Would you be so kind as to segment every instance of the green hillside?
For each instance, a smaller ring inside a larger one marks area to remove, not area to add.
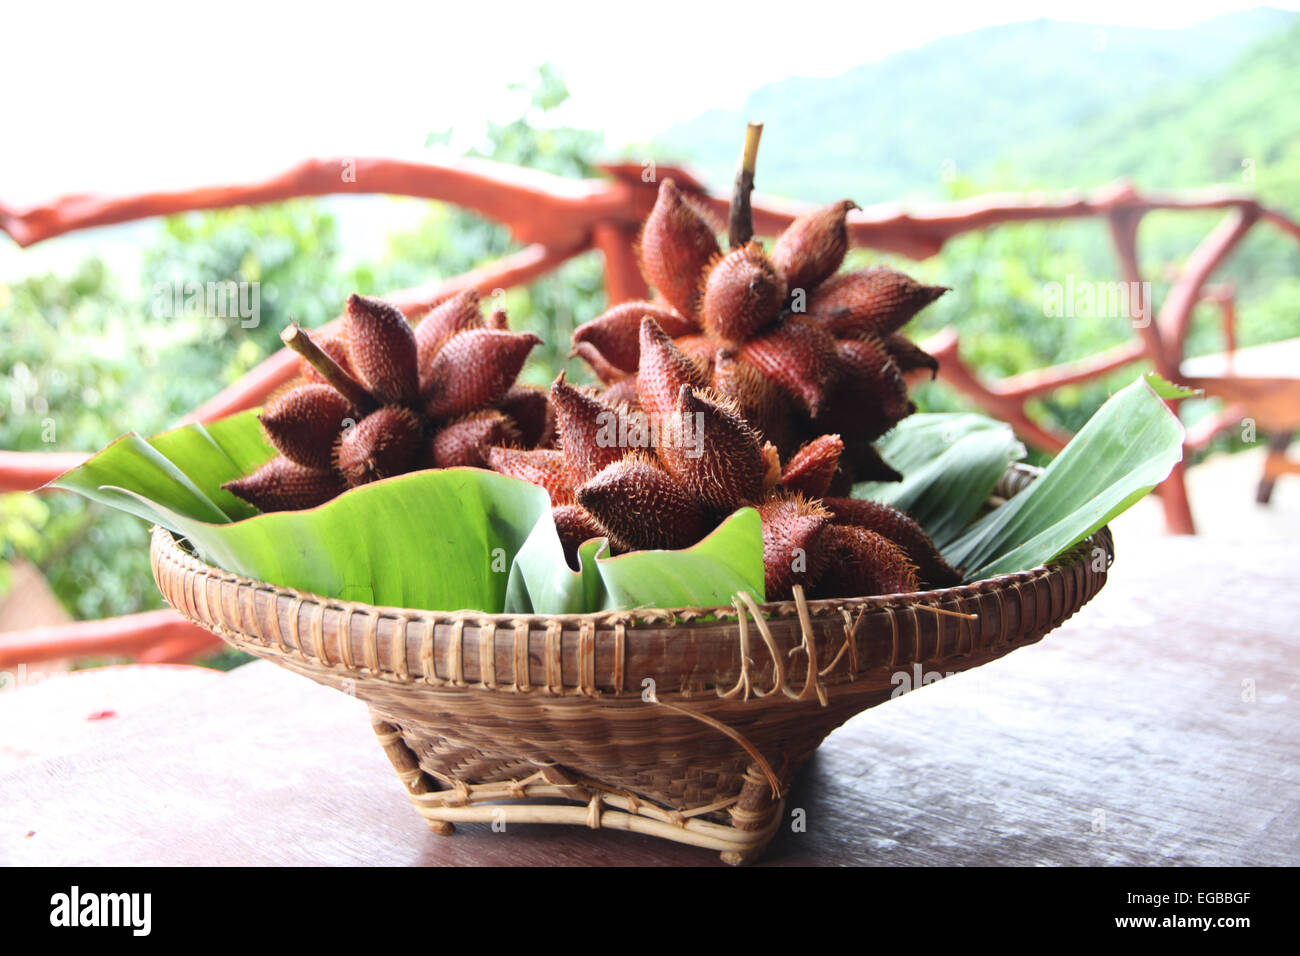
[[[1300,22],[1248,48],[1226,71],[1167,89],[1131,105],[1120,106],[1090,119],[1056,142],[1036,142],[1010,151],[999,167],[1000,175],[1017,185],[1097,185],[1123,175],[1146,187],[1180,187],[1221,183],[1254,188],[1266,200],[1300,212]]]
[[[826,79],[788,79],[756,90],[740,112],[712,111],[667,132],[653,145],[661,160],[685,159],[718,184],[730,181],[745,119],[763,120],[769,131],[763,142],[759,187],[769,193],[826,201],[850,195],[862,204],[904,198],[938,198],[947,192],[944,172],[981,180],[1001,157],[1033,147],[1034,171],[1046,180],[1053,155],[1071,154],[1060,178],[1071,180],[1089,159],[1073,141],[1089,129],[1097,134],[1088,149],[1104,153],[1110,116],[1137,101],[1152,103],[1143,118],[1145,127],[1161,118],[1161,95],[1177,102],[1230,67],[1250,46],[1299,22],[1292,12],[1261,8],[1174,30],[1108,27],[1043,20],[993,27],[942,39]],[[1152,145],[1142,124],[1128,150],[1134,159]],[[1267,104],[1265,115],[1295,114],[1294,100]],[[1221,148],[1209,166],[1221,170],[1230,159]],[[1257,87],[1265,89],[1269,78],[1261,74]]]
[[[1145,189],[1225,185],[1256,192],[1265,203],[1300,218],[1300,25],[1299,21],[1250,47],[1219,73],[1164,90],[1099,115],[1054,140],[1027,144],[1009,151],[984,178],[1002,188],[1097,186],[1123,176]],[[1243,310],[1242,337],[1247,343],[1300,334],[1300,245],[1261,223],[1217,275],[1236,281]],[[1153,214],[1142,230],[1144,264],[1150,274],[1185,256],[1221,216],[1217,212],[1200,215]],[[1190,343],[1193,352],[1218,348],[1221,343],[1206,321]]]

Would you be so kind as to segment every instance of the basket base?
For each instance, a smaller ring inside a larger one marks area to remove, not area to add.
[[[429,776],[420,770],[417,759],[403,741],[400,727],[378,718],[371,724],[406,788],[409,798],[435,835],[453,835],[456,823],[486,823],[502,831],[512,824],[578,825],[594,829],[619,829],[718,851],[724,863],[739,865],[755,861],[778,830],[783,818],[784,800],[773,797],[766,778],[757,766],[746,772],[746,784],[739,796],[683,811],[667,809],[627,791],[617,791],[548,765],[521,779],[489,783],[468,783],[455,779],[450,787],[435,789]],[[707,818],[721,815],[731,818],[729,824]]]

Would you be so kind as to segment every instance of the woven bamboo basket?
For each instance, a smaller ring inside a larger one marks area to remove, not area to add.
[[[154,529],[151,554],[156,583],[174,609],[241,649],[367,701],[376,733],[414,805],[436,834],[451,834],[456,822],[559,823],[631,830],[718,851],[729,864],[755,860],[783,822],[783,797],[796,772],[829,732],[853,715],[897,695],[899,673],[964,671],[1039,640],[1072,615],[1103,586],[1114,548],[1105,527],[1048,566],[949,589],[855,599],[758,603],[740,594],[731,606],[553,616],[431,612],[348,603],[241,578],[200,562],[167,530]],[[1013,465],[995,492],[994,505],[1032,481],[1034,470]]]

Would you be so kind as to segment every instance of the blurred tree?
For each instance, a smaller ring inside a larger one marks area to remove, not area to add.
[[[75,450],[100,447],[133,427],[145,432],[162,427],[171,415],[164,392],[146,387],[158,379],[159,357],[151,341],[157,325],[135,321],[137,312],[102,262],[93,258],[82,263],[68,279],[43,274],[0,289],[0,339],[7,343],[0,362],[0,448],[24,450]],[[151,582],[147,552],[140,548],[142,521],[63,493],[41,497],[13,494],[0,496],[0,556],[6,567],[15,554],[23,554],[44,572],[56,593],[73,615],[83,618],[119,614],[161,605]],[[0,588],[6,585],[7,573],[0,575]]]
[[[547,384],[563,369],[575,381],[593,380],[585,363],[568,359],[571,334],[576,325],[595,317],[605,308],[602,259],[598,253],[588,252],[527,287],[509,290],[488,302],[488,308],[505,307],[513,329],[537,333],[544,343],[534,351],[520,379],[530,384]],[[488,122],[483,141],[467,151],[468,155],[578,178],[599,175],[591,161],[603,152],[603,136],[595,131],[569,128],[555,123],[555,112],[569,99],[569,91],[558,69],[544,63],[524,82],[510,85],[526,99],[522,114],[506,123]],[[390,281],[414,261],[435,263],[441,276],[458,274],[520,248],[502,226],[455,207],[436,208],[416,232],[393,237],[386,264]],[[449,142],[450,130],[429,134],[430,145]],[[389,282],[389,288],[406,284]]]

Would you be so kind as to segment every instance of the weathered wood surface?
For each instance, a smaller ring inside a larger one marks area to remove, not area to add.
[[[760,864],[1061,864],[1300,864],[1300,598],[1293,546],[1169,538],[1140,542],[1120,536],[1110,582],[1093,604],[1040,644],[857,716],[830,737],[789,796],[787,813],[802,809],[807,830],[779,834]],[[450,838],[433,836],[408,803],[359,702],[261,662],[121,721],[92,748],[0,775],[0,864],[257,864],[720,865],[714,853],[625,833],[569,828],[464,826]]]

